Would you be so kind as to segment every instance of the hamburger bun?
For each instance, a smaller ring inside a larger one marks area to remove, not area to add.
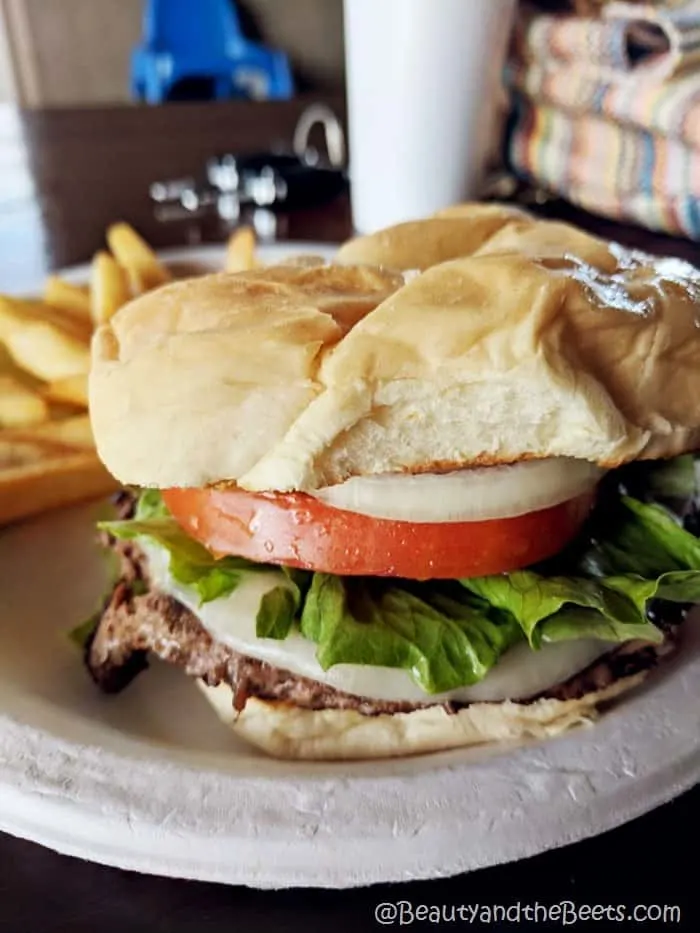
[[[352,325],[404,282],[402,276],[372,268],[286,266],[239,274],[217,274],[172,283],[132,301],[93,335],[92,366],[89,383],[91,420],[100,458],[122,483],[148,486],[201,485],[224,478],[234,478],[252,467],[284,435],[296,418],[322,389],[317,376],[322,349],[335,345]]]
[[[222,721],[242,738],[276,757],[288,759],[326,760],[375,759],[407,756],[492,743],[503,743],[552,738],[580,725],[589,725],[597,718],[598,708],[641,684],[648,672],[642,671],[616,680],[601,689],[592,691],[577,699],[540,699],[530,702],[473,703],[455,712],[448,712],[444,706],[429,706],[410,712],[366,716],[354,710],[325,709],[313,710],[299,707],[283,701],[272,701],[251,697],[241,712],[235,712],[232,691],[228,685],[208,686],[200,679],[196,683]]]
[[[436,266],[406,284],[368,315],[332,351],[324,353],[318,376],[325,389],[298,418],[281,443],[267,453],[253,469],[237,479],[245,489],[306,490],[341,482],[350,476],[400,472],[445,471],[477,465],[497,465],[531,458],[574,457],[611,467],[639,457],[663,458],[697,447],[700,437],[700,335],[697,273],[686,266],[664,275],[663,265],[619,263],[611,276],[570,258],[540,260],[515,252],[456,260]]]
[[[500,230],[510,223],[529,216],[517,208],[509,205],[494,203],[469,203],[447,210],[432,218],[406,222],[384,229],[372,234],[351,239],[340,248],[334,261],[341,264],[367,264],[403,270],[422,270],[451,259],[472,254]]]
[[[638,458],[664,458],[697,447],[700,440],[700,272],[677,260],[655,260],[578,235],[577,248],[588,247],[588,261],[554,249],[553,227],[519,225],[501,235],[519,248],[444,262],[405,282],[401,275],[374,267],[281,267],[234,275],[217,275],[168,285],[125,306],[95,334],[90,385],[91,414],[99,455],[121,483],[145,486],[199,486],[218,481],[233,481],[250,490],[312,490],[357,475],[448,470],[550,457],[575,457],[610,467]],[[597,252],[605,271],[593,264]]]

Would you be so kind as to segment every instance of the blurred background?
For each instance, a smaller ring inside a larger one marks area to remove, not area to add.
[[[504,168],[510,177],[482,190],[486,196],[522,196],[541,205],[555,196],[606,219],[628,221],[650,230],[700,239],[700,0],[531,0],[495,0],[505,12],[501,28],[512,35],[497,103],[481,107],[490,122],[489,169]],[[95,0],[0,0],[0,102],[30,109],[111,108],[142,102],[153,104],[231,98],[326,101],[344,123],[346,81],[343,0]],[[0,134],[0,160],[5,171],[14,166],[9,118],[6,111]],[[454,141],[438,139],[430,142],[435,152],[455,150]],[[10,186],[7,174],[1,191],[27,184],[18,174]],[[437,19],[446,2],[433,4]],[[375,116],[372,132],[381,131]]]
[[[26,106],[54,107],[128,102],[130,98],[130,58],[132,50],[142,39],[143,0],[0,0],[0,101],[15,101]],[[343,48],[343,0],[243,0],[235,4],[246,36],[288,52],[299,91],[328,91],[341,89],[344,81]],[[166,1],[162,6],[166,13],[169,5]]]

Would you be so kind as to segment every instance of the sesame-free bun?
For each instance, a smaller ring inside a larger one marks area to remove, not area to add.
[[[424,270],[449,260],[474,255],[490,255],[498,253],[516,252],[535,257],[559,257],[569,254],[594,265],[602,271],[613,272],[617,265],[617,246],[564,222],[541,220],[521,209],[511,205],[493,202],[489,203],[465,203],[446,208],[429,218],[398,224],[371,234],[351,239],[340,248],[334,260],[339,263],[363,263],[404,270]]]
[[[91,421],[99,456],[121,483],[147,486],[198,485],[243,474],[277,443],[322,388],[317,377],[322,352],[339,341],[351,326],[404,281],[399,275],[372,269],[286,266],[237,275],[219,274],[175,282],[132,301],[94,333],[89,384]]]
[[[509,253],[517,253],[541,260],[558,258],[575,257],[578,262],[590,264],[603,273],[613,274],[619,267],[621,258],[625,253],[619,246],[563,222],[536,220],[532,218],[519,218],[501,228],[475,251],[474,255],[481,256]]]
[[[530,702],[473,703],[455,712],[449,712],[441,705],[430,706],[410,712],[367,716],[354,710],[332,709],[310,710],[285,702],[249,698],[241,713],[234,710],[233,693],[229,685],[207,686],[201,679],[196,682],[219,716],[237,735],[273,756],[288,759],[326,760],[375,759],[407,756],[491,743],[500,744],[555,737],[577,726],[589,724],[596,718],[599,707],[637,686],[644,680],[647,670],[616,680],[599,690],[594,690],[576,699],[543,698]]]
[[[513,206],[496,203],[470,203],[456,206],[428,219],[405,222],[365,236],[359,236],[346,242],[336,254],[335,262],[343,264],[368,264],[403,270],[422,270],[451,259],[473,254],[494,235],[509,223],[528,217],[524,212]]]
[[[563,224],[553,227],[520,219],[501,229],[503,247],[477,255],[443,262],[412,278],[370,266],[282,267],[237,275],[217,275],[169,285],[126,306],[95,335],[90,383],[91,416],[100,457],[122,483],[146,486],[199,486],[222,479],[252,490],[311,490],[356,475],[444,470],[514,462],[528,458],[575,457],[611,467],[636,458],[663,458],[700,446],[700,273],[678,260],[655,260],[602,242]]]

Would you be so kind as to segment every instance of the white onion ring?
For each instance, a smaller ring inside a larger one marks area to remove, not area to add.
[[[481,521],[514,517],[558,505],[593,489],[604,473],[596,464],[570,457],[528,461],[506,466],[468,469],[444,474],[386,474],[351,478],[343,483],[314,490],[312,495],[335,508],[380,518],[418,523]]]

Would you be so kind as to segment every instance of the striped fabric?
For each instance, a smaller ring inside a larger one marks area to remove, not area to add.
[[[634,76],[603,80],[596,76],[578,69],[575,64],[565,67],[544,62],[525,65],[514,63],[507,74],[508,83],[530,99],[543,102],[575,114],[595,114],[606,118],[613,122],[632,126],[683,141],[700,149],[700,74],[696,72],[668,81]]]
[[[599,19],[529,13],[522,19],[507,77],[517,102],[508,151],[513,170],[588,209],[616,218],[631,220],[654,229],[700,238],[700,0],[693,0],[678,9],[658,9],[645,4],[613,3]]]
[[[526,11],[521,18],[516,34],[518,59],[529,64],[545,61],[552,66],[576,62],[579,71],[591,76],[603,77],[631,71],[639,65],[638,52],[642,43],[645,52],[642,67],[646,70],[662,60],[667,68],[682,67],[686,60],[684,51],[677,63],[669,55],[671,41],[658,26],[643,19],[634,22],[618,17],[609,16],[604,19],[590,19],[574,16],[537,15]]]
[[[680,142],[653,135],[634,127],[621,127],[599,117],[587,115],[574,118],[561,110],[519,99],[509,153],[512,167],[519,175],[561,194],[573,203],[593,212],[640,224],[648,228],[700,239],[700,153]]]

